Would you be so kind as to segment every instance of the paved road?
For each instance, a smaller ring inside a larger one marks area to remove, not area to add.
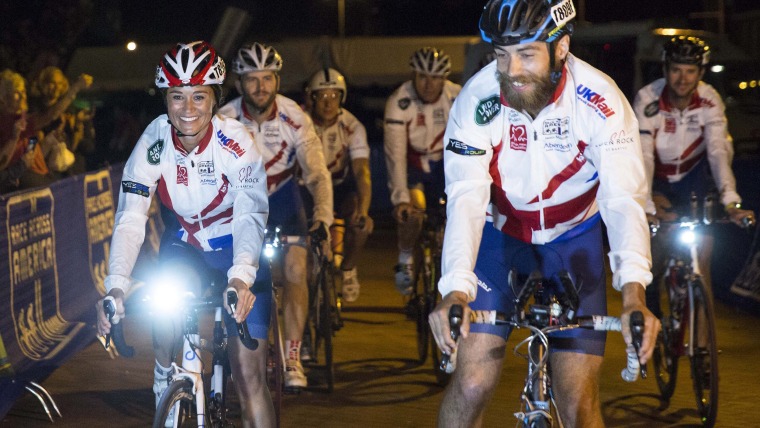
[[[314,387],[298,396],[286,396],[282,427],[434,427],[442,390],[435,382],[429,363],[421,367],[414,363],[416,352],[414,324],[399,312],[404,300],[393,290],[391,267],[395,258],[392,233],[379,231],[370,240],[367,251],[360,264],[361,297],[345,315],[345,325],[335,339],[337,377],[335,391],[329,394],[319,389],[317,374],[310,376]],[[138,349],[137,358],[111,360],[98,343],[94,343],[57,371],[43,383],[54,396],[64,416],[54,427],[144,427],[151,422],[153,411],[152,381],[149,327],[145,319],[127,319],[127,335]],[[668,408],[660,411],[654,379],[625,384],[618,375],[624,363],[622,338],[611,333],[608,341],[601,394],[605,419],[608,427],[699,427],[690,380],[687,360],[682,360],[675,394]],[[720,349],[721,387],[718,427],[760,427],[760,406],[756,401],[760,395],[760,372],[750,364],[760,356],[760,341],[757,337],[758,318],[737,311],[719,303],[717,307]],[[485,426],[513,426],[525,363],[509,353],[497,393],[486,414]],[[0,426],[5,427],[46,427],[50,425],[41,409],[30,396],[20,400]],[[619,313],[618,293],[611,291],[610,313]]]

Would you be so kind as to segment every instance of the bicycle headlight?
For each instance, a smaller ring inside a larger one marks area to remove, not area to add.
[[[683,229],[683,230],[679,231],[678,238],[680,242],[689,245],[694,243],[697,239],[698,235],[693,228]]]
[[[275,249],[273,245],[268,243],[265,246],[264,250],[264,254],[268,259],[272,259],[274,257],[275,253]]]
[[[150,313],[154,315],[173,315],[177,313],[181,307],[186,289],[185,278],[177,272],[163,271],[151,278],[149,285],[149,293],[144,300],[148,301]]]

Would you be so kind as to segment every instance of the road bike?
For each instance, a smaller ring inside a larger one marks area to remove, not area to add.
[[[228,339],[224,328],[222,314],[223,309],[222,292],[212,284],[205,296],[197,297],[192,292],[178,293],[176,287],[165,287],[147,299],[160,305],[160,311],[165,312],[174,306],[181,313],[183,324],[182,364],[171,363],[172,372],[168,386],[160,398],[152,425],[154,428],[169,427],[227,427],[234,426],[228,417],[227,386],[231,373],[227,350]],[[126,344],[123,331],[122,323],[112,324],[112,334],[106,337],[106,348],[112,339],[119,354],[126,357],[132,357],[135,353],[134,349]],[[202,339],[199,330],[199,314],[207,310],[214,310],[213,340]],[[236,323],[238,338],[247,349],[256,350],[259,345],[257,340],[251,337],[246,323]],[[112,297],[108,296],[104,301],[104,310],[110,322],[115,313],[115,305]],[[237,292],[232,287],[225,289],[229,305],[234,309],[237,302]],[[212,370],[210,374],[206,374],[201,352],[208,352],[212,357]]]
[[[515,293],[515,313],[508,315],[494,311],[470,311],[470,319],[472,323],[493,324],[505,324],[517,329],[526,329],[530,331],[530,335],[515,346],[514,354],[525,359],[528,363],[525,384],[520,397],[521,409],[513,414],[518,420],[518,425],[527,428],[563,427],[552,388],[551,371],[549,356],[551,337],[553,333],[579,328],[601,331],[621,331],[622,324],[619,318],[607,316],[577,316],[578,296],[574,285],[566,270],[559,273],[562,288],[554,292],[538,271],[531,274],[519,293]],[[645,368],[639,364],[638,353],[643,333],[643,313],[636,311],[631,314],[631,327],[634,349],[628,352],[626,368],[620,374],[625,381],[632,382],[638,378],[640,371],[645,377]],[[449,321],[452,339],[457,340],[463,317],[463,308],[459,305],[452,305],[449,312]],[[441,369],[451,374],[456,366],[456,352],[451,355],[443,354]],[[517,275],[513,270],[508,278],[512,286],[517,283]],[[531,297],[535,303],[527,304]],[[527,352],[520,351],[527,346]]]
[[[428,317],[435,308],[440,299],[437,286],[441,276],[441,259],[443,239],[446,224],[445,217],[445,198],[439,198],[437,208],[437,215],[431,216],[422,211],[423,223],[422,231],[415,248],[415,260],[421,260],[415,270],[412,292],[406,307],[407,316],[415,321],[417,337],[417,363],[424,364],[427,360],[429,351],[432,357],[432,364],[434,373],[439,384],[445,386],[448,382],[450,375],[440,369],[441,353],[436,344],[429,326]]]
[[[718,222],[728,222],[724,220],[714,221],[712,213],[712,198],[708,195],[703,204],[703,213],[700,217],[697,197],[692,193],[690,214],[674,222],[662,222],[658,225],[650,225],[653,238],[658,234],[658,228],[666,228],[670,233],[666,268],[661,284],[657,284],[659,295],[656,301],[659,308],[652,308],[654,313],[661,316],[662,329],[658,337],[652,358],[658,387],[663,403],[666,408],[675,390],[680,356],[687,356],[690,363],[692,382],[699,416],[704,426],[711,427],[715,425],[718,410],[719,384],[718,348],[716,336],[715,315],[712,293],[704,283],[699,265],[698,248],[706,226]],[[747,220],[743,226],[750,227],[755,223]]]

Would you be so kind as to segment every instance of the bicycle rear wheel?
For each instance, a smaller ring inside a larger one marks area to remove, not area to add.
[[[719,381],[718,364],[718,353],[715,332],[715,325],[714,310],[711,293],[706,288],[701,278],[697,277],[692,284],[694,301],[693,305],[694,327],[692,334],[692,339],[694,343],[694,353],[690,356],[692,380],[696,398],[697,408],[704,426],[713,427],[717,418]]]
[[[674,392],[677,378],[679,356],[682,347],[683,329],[682,303],[674,300],[682,297],[676,296],[673,290],[686,290],[687,285],[682,269],[674,266],[670,268],[660,286],[660,298],[659,302],[662,312],[661,324],[662,328],[658,336],[653,355],[653,361],[657,384],[663,401],[668,403]]]
[[[193,391],[193,385],[191,381],[187,379],[180,379],[172,382],[164,392],[157,407],[153,423],[153,428],[174,427],[195,427],[200,426],[196,409],[196,400]],[[203,423],[208,426],[208,420],[203,421]]]

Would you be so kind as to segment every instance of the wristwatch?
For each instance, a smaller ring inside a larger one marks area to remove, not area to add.
[[[741,209],[741,203],[737,202],[730,202],[732,203],[729,203],[725,206],[725,210],[728,211],[732,209]]]

